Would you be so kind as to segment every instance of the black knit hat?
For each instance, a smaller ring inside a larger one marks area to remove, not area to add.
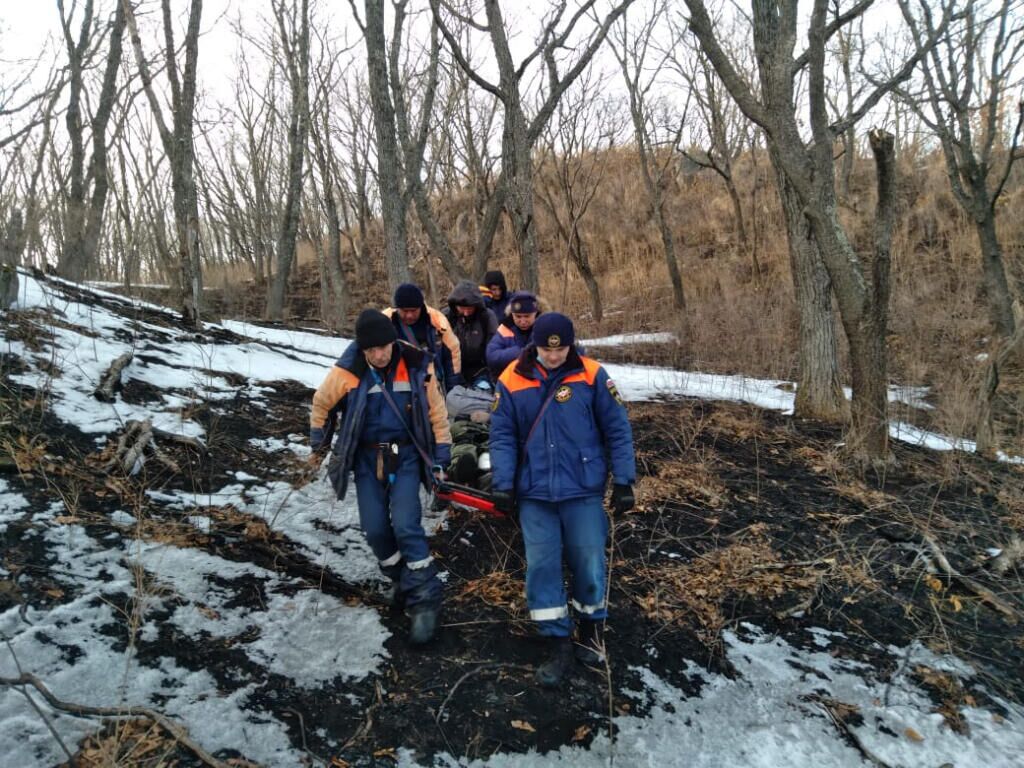
[[[503,291],[507,291],[506,278],[501,270],[491,270],[485,274],[482,282],[484,286],[499,285]]]
[[[360,351],[376,347],[385,346],[397,341],[397,332],[391,319],[378,310],[374,309],[364,309],[357,319],[355,327],[356,343]]]
[[[533,343],[538,346],[555,348],[559,347],[570,346],[574,343],[574,327],[570,318],[563,314],[555,312],[549,312],[540,315],[534,324],[532,331]]]
[[[402,283],[396,289],[394,295],[394,306],[401,309],[410,309],[419,308],[423,306],[425,302],[423,293],[419,287],[411,283]]]

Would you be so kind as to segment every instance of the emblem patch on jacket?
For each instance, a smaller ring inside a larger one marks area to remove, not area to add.
[[[624,406],[624,402],[614,382],[610,378],[606,380],[606,384],[610,394],[611,394],[617,403]]]
[[[561,385],[557,391],[554,398],[559,403],[565,403],[571,398],[573,393],[571,387],[567,385]]]
[[[495,395],[490,407],[491,412],[496,412],[499,406],[500,400],[500,392]]]

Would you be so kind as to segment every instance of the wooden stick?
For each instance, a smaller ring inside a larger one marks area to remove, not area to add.
[[[145,707],[94,707],[66,702],[59,699],[34,675],[27,673],[22,673],[19,678],[0,678],[0,686],[15,687],[32,686],[38,691],[50,706],[56,709],[76,715],[120,718],[144,716],[148,718],[167,731],[180,743],[195,754],[203,763],[214,768],[229,768],[227,764],[217,759],[208,753],[188,736],[186,729],[159,712]]]
[[[948,577],[974,593],[984,602],[994,609],[1003,614],[1014,623],[1021,621],[1021,615],[1017,610],[998,597],[990,590],[973,579],[958,572],[950,563],[934,538],[926,533],[920,532],[921,538],[931,551],[936,565]]]
[[[121,375],[123,370],[131,361],[133,357],[133,352],[127,352],[114,360],[107,369],[93,393],[94,397],[103,402],[113,402],[115,398],[114,391],[121,388]]]

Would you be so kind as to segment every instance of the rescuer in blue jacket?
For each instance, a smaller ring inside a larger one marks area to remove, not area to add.
[[[606,542],[609,524],[602,504],[609,473],[613,478],[612,510],[620,514],[634,507],[635,458],[628,414],[613,381],[598,363],[577,353],[571,319],[559,313],[540,314],[533,327],[533,341],[499,377],[490,433],[493,496],[500,511],[512,512],[517,505],[527,558],[526,597],[531,618],[537,622],[540,635],[550,639],[550,657],[537,668],[537,681],[548,688],[558,685],[573,664],[572,625],[562,573],[563,556],[572,575],[571,603],[579,620],[575,656],[585,663],[595,663],[603,659],[603,630],[607,612]]]
[[[497,378],[509,364],[516,360],[531,338],[533,325],[539,314],[539,302],[535,295],[526,291],[516,291],[510,298],[507,316],[498,318],[499,322],[496,331],[491,337],[486,349],[486,360],[493,378]]]
[[[391,320],[378,310],[364,310],[356,321],[356,340],[342,355],[314,394],[310,422],[310,443],[314,453],[328,449],[340,414],[341,423],[327,471],[339,499],[346,495],[350,470],[354,475],[361,528],[385,575],[391,579],[397,599],[403,599],[411,620],[410,639],[415,644],[424,644],[433,638],[438,623],[442,590],[422,524],[419,486],[431,484],[431,473],[443,469],[450,462],[451,438],[444,399],[432,375],[433,369],[428,353],[397,339],[397,332]]]

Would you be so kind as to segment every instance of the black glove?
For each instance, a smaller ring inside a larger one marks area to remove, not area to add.
[[[324,428],[310,428],[310,447],[312,453],[323,453],[329,446],[329,436]]]
[[[628,484],[614,484],[611,496],[611,504],[613,511],[617,514],[622,514],[634,508],[635,504],[635,498],[632,485]]]
[[[497,511],[510,517],[514,515],[515,509],[515,496],[513,491],[500,491],[496,490],[491,492],[491,498]]]

